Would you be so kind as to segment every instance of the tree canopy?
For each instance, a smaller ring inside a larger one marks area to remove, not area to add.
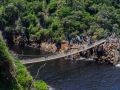
[[[79,35],[83,33],[88,34],[94,36],[98,39],[105,37],[106,37],[106,33],[108,33],[112,31],[115,31],[119,37],[120,35],[120,29],[119,31],[120,23],[120,1],[118,0],[1,0],[0,3],[0,29],[3,30],[13,30],[18,31],[22,33],[24,29],[27,29],[30,33],[30,37],[39,36],[42,34],[43,35],[47,37],[51,36],[53,40],[59,40],[63,39],[64,35],[67,33],[71,34],[71,35],[76,32],[78,32]]]

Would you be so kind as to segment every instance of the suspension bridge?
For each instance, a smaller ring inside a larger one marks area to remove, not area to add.
[[[60,58],[67,57],[65,56],[73,55],[77,53],[79,53],[83,51],[85,51],[89,49],[94,48],[94,47],[99,45],[105,42],[107,40],[103,39],[101,40],[100,40],[92,44],[88,45],[84,45],[84,46],[72,51],[69,51],[65,53],[52,55],[48,56],[41,57],[37,58],[29,59],[19,60],[24,64],[26,64],[33,63],[46,61],[53,60]]]

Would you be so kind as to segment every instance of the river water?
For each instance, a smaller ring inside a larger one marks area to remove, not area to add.
[[[38,80],[43,80],[49,85],[54,89],[52,90],[120,90],[120,66],[119,64],[115,66],[108,65],[103,63],[98,63],[93,61],[79,60],[70,60],[62,59],[58,59],[56,60],[48,61],[44,62],[31,64],[27,64],[26,66],[33,77],[35,77],[39,68],[43,65],[45,64],[45,66],[40,69],[39,74],[37,77]],[[11,49],[17,53],[25,52],[24,53],[24,54],[31,55],[42,55],[51,54],[42,51],[27,47],[21,48],[17,46],[12,46]],[[28,56],[25,58],[34,58],[32,57],[28,57]]]

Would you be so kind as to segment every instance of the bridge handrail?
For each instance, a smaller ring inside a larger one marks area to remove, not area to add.
[[[84,51],[98,45],[102,43],[103,42],[105,42],[105,39],[101,39],[103,40],[100,40],[96,42],[89,46],[90,45],[85,45],[84,48],[81,48],[81,47],[76,50],[70,51],[69,51],[66,53],[59,54],[51,55],[46,57],[45,55],[45,57],[37,58],[26,60],[21,60],[21,61],[23,64],[36,62],[45,61],[46,61],[59,58],[71,55],[78,53],[82,51]]]

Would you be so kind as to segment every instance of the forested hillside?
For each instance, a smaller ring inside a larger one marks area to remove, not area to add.
[[[12,30],[21,33],[26,29],[30,32],[30,37],[33,37],[42,35],[47,38],[52,38],[52,40],[62,40],[65,34],[69,34],[72,36],[77,35],[75,34],[81,35],[82,33],[91,35],[95,38],[100,39],[107,36],[108,32],[115,31],[120,37],[120,28],[119,30],[120,24],[120,0],[0,0],[0,29],[3,30]]]

